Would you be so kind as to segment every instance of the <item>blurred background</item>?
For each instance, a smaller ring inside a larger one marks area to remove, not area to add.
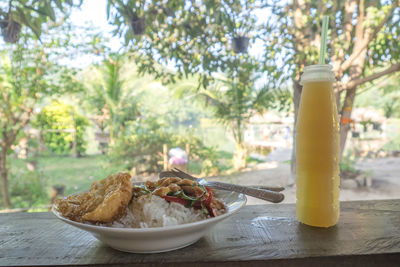
[[[155,179],[160,171],[175,166],[196,175],[237,184],[279,186],[285,187],[286,202],[295,202],[295,158],[292,148],[295,141],[294,127],[301,95],[300,77],[304,67],[318,62],[322,15],[330,16],[326,62],[331,64],[337,80],[334,87],[341,124],[341,200],[400,198],[400,1],[268,1],[238,0],[204,1],[166,0],[148,1],[84,0],[80,1],[64,0],[1,0],[0,5],[0,66],[0,163],[1,185],[0,209],[4,212],[19,211],[46,211],[55,198],[89,189],[92,182],[118,171],[128,171],[139,181]],[[250,198],[252,204],[263,203]]]

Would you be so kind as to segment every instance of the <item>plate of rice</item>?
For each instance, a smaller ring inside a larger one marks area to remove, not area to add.
[[[89,191],[69,196],[66,198],[57,200],[52,209],[53,213],[64,222],[83,230],[91,233],[94,237],[117,250],[134,253],[153,253],[170,251],[191,245],[208,233],[213,226],[237,212],[245,205],[247,200],[245,195],[239,193],[221,190],[217,190],[199,185],[195,182],[175,177],[164,178],[154,182],[136,183],[131,180],[131,176],[127,173],[116,173],[102,180],[94,182]]]

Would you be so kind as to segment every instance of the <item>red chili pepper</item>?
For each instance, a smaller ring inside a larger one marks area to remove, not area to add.
[[[203,203],[207,209],[211,217],[215,217],[217,216],[216,211],[215,209],[211,207],[211,203],[213,196],[212,190],[210,188],[206,187],[206,189],[209,195],[207,199],[203,201]]]
[[[194,208],[201,208],[201,201],[196,201],[193,205]]]
[[[172,196],[163,196],[163,198],[167,201],[171,202],[175,202],[181,204],[185,206],[188,205],[188,200],[187,200],[180,198]]]
[[[209,206],[211,203],[211,201],[213,197],[212,190],[210,189],[211,188],[205,187],[208,193],[208,197],[207,199],[203,201],[203,203],[205,206]]]

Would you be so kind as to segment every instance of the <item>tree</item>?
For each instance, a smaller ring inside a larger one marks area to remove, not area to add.
[[[337,81],[334,86],[339,112],[341,116],[340,141],[341,154],[343,152],[350,127],[349,123],[356,94],[359,86],[384,76],[389,75],[400,70],[400,48],[398,44],[400,36],[399,17],[399,0],[393,2],[356,0],[350,1],[312,1],[298,0],[285,5],[275,0],[269,7],[270,11],[277,16],[266,24],[266,30],[272,34],[267,38],[265,45],[274,48],[268,51],[266,57],[270,57],[274,54],[282,57],[288,76],[293,80],[294,96],[295,119],[297,115],[301,93],[300,76],[305,65],[317,64],[320,38],[322,15],[327,14],[330,18],[329,33],[330,37],[327,48],[329,57],[328,63],[332,65]],[[292,158],[292,171],[295,164],[294,152]]]
[[[8,191],[8,180],[7,159],[8,155],[12,152],[11,147],[21,135],[22,129],[30,122],[35,108],[41,98],[47,95],[56,95],[63,92],[73,92],[81,87],[74,77],[75,71],[57,64],[48,52],[55,48],[54,39],[48,43],[43,42],[39,46],[37,41],[31,40],[29,35],[25,35],[23,42],[2,47],[1,54],[2,56],[0,74],[0,170],[2,181],[2,194],[5,207],[10,209],[11,203]],[[59,43],[62,47],[65,44],[58,39]]]
[[[138,107],[138,99],[139,95],[149,84],[149,78],[138,76],[136,68],[133,64],[128,64],[123,55],[112,54],[107,58],[98,66],[89,70],[84,76],[85,83],[87,88],[87,93],[86,100],[92,112],[97,115],[99,128],[103,130],[109,129],[111,142],[120,137],[124,130],[127,122],[136,120],[140,113]]]
[[[398,72],[397,75],[393,75],[389,78],[385,77],[385,78],[378,79],[367,86],[360,86],[357,99],[356,98],[355,105],[356,107],[360,107],[373,106],[374,108],[382,110],[385,117],[388,118],[400,118],[400,91],[398,87],[400,80],[400,72]]]
[[[222,74],[222,77],[216,78],[214,82],[205,89],[199,89],[187,87],[178,88],[179,94],[190,96],[203,104],[206,108],[211,110],[214,118],[220,123],[226,126],[233,135],[235,143],[235,151],[233,161],[234,169],[241,169],[246,167],[246,162],[247,150],[244,141],[244,133],[250,118],[257,113],[261,113],[274,106],[277,94],[269,89],[269,87],[255,88],[254,84],[257,79],[257,77],[248,72],[251,66],[245,66],[239,61],[235,65],[238,67],[233,70],[237,73]]]
[[[231,81],[229,91],[236,101],[233,107],[235,116],[235,124],[240,126],[231,127],[233,131],[237,145],[236,157],[240,156],[236,168],[242,167],[246,155],[243,151],[243,129],[247,116],[251,113],[247,109],[256,109],[254,101],[248,101],[249,94],[254,96],[258,92],[251,92],[253,80],[249,77],[258,73],[269,73],[277,79],[271,79],[268,84],[270,88],[279,88],[279,78],[280,74],[273,62],[264,57],[257,57],[242,52],[235,53],[231,44],[238,37],[249,38],[251,43],[260,38],[258,34],[259,29],[255,22],[256,17],[253,11],[258,8],[255,1],[234,0],[216,1],[186,1],[182,0],[168,1],[126,1],[108,0],[108,16],[116,28],[115,33],[125,36],[126,44],[131,48],[131,57],[136,60],[140,73],[149,72],[166,83],[171,82],[196,74],[199,79],[197,89],[208,89],[214,80],[217,73],[225,73]],[[140,17],[144,20],[145,30],[140,34],[136,34],[134,22]],[[226,121],[227,116],[223,115],[217,118]],[[220,98],[220,103],[224,102],[228,99]],[[173,69],[165,67],[173,65]]]
[[[42,1],[20,0],[9,0],[7,6],[0,8],[0,26],[4,41],[10,43],[14,43],[18,42],[23,25],[27,26],[36,36],[39,39],[42,32],[42,25],[50,20],[54,23],[56,23],[56,14],[59,12],[63,14],[68,14],[70,10],[67,9],[81,5],[81,1],[74,4],[74,0],[46,0]]]
[[[191,127],[195,128],[199,126],[202,118],[210,118],[210,113],[202,109],[201,105],[189,97],[188,99],[184,98],[182,92],[194,90],[197,86],[197,77],[192,77],[192,78],[181,80],[176,83],[166,86],[162,85],[160,81],[153,80],[152,86],[146,87],[145,91],[140,97],[140,108],[141,114],[152,114],[152,116],[158,117],[158,120],[165,123],[176,132],[186,132]]]

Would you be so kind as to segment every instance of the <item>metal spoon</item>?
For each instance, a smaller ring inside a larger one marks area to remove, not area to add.
[[[164,171],[159,174],[159,178],[170,177],[178,177],[184,179],[188,179],[196,181],[198,184],[218,189],[238,192],[257,198],[276,203],[283,202],[284,196],[282,193],[276,192],[270,190],[262,189],[255,188],[232,184],[225,183],[213,181],[208,181],[202,178],[197,178],[182,171],[176,168],[172,168],[174,169],[170,171]]]

